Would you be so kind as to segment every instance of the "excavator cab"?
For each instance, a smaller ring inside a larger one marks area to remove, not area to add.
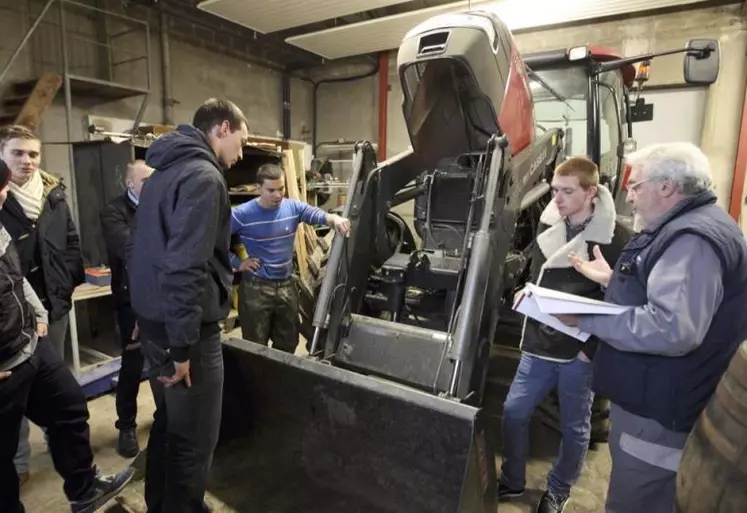
[[[554,127],[564,131],[564,150],[566,155],[573,156],[585,155],[595,161],[600,168],[600,177],[603,184],[613,189],[616,180],[622,170],[623,150],[630,149],[625,146],[627,118],[626,100],[628,96],[626,86],[635,76],[635,70],[632,65],[627,68],[610,70],[594,75],[591,58],[573,60],[574,54],[566,50],[556,50],[526,55],[526,59],[535,106],[536,129],[539,134]],[[600,49],[595,49],[597,59],[614,53]]]
[[[561,129],[564,133],[566,155],[586,155],[599,165],[601,182],[608,187],[615,198],[618,213],[625,217],[630,215],[630,206],[625,204],[625,187],[624,156],[637,148],[634,132],[634,123],[649,121],[654,117],[653,106],[646,103],[641,93],[657,56],[683,53],[683,79],[688,84],[711,85],[718,78],[720,63],[720,49],[718,41],[707,39],[688,40],[682,48],[628,57],[623,56],[613,49],[586,45],[529,54],[524,56],[530,79],[535,108],[537,133],[553,128]]]

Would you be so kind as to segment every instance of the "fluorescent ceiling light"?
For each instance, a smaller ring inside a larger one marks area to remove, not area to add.
[[[196,5],[199,9],[264,34],[309,24],[325,20],[398,4],[405,3],[410,0],[205,0]]]

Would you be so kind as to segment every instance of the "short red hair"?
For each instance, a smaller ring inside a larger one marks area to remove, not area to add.
[[[569,158],[558,166],[554,172],[555,176],[574,176],[578,178],[581,186],[584,190],[588,190],[590,187],[599,185],[599,172],[598,167],[590,158],[583,156],[578,156]]]

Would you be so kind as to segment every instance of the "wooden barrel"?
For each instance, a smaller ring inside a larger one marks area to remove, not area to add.
[[[701,415],[686,443],[677,478],[675,513],[747,513],[747,342],[744,342],[734,356],[715,393]]]

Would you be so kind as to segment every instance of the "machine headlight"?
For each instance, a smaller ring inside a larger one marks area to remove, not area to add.
[[[573,47],[568,50],[568,61],[574,61],[581,60],[587,58],[589,54],[588,48],[585,46],[581,46],[577,47]]]

